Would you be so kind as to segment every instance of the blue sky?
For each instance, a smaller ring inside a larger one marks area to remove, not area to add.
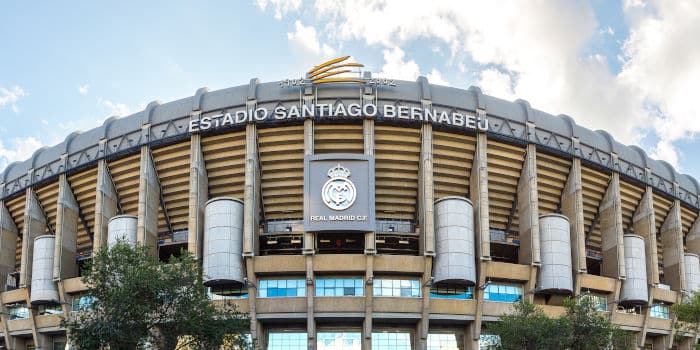
[[[624,144],[639,144],[653,157],[666,160],[684,172],[700,178],[700,156],[696,134],[700,129],[700,107],[694,103],[700,78],[700,46],[688,38],[700,38],[700,3],[695,1],[615,0],[567,1],[439,1],[254,0],[194,2],[190,1],[48,2],[2,2],[0,10],[0,170],[10,162],[28,158],[39,146],[56,144],[72,131],[93,128],[112,115],[126,115],[139,111],[152,99],[165,102],[191,95],[201,86],[218,89],[247,83],[253,76],[267,82],[297,76],[319,60],[348,54],[377,75],[410,80],[425,74],[431,82],[459,87],[478,85],[486,93],[510,100],[527,99],[533,107],[554,114],[569,114],[580,124],[593,129],[605,129]]]

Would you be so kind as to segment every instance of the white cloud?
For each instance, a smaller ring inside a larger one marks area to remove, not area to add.
[[[89,91],[89,86],[90,85],[86,84],[82,86],[80,86],[78,90],[81,95],[87,95]]]
[[[9,142],[9,147],[6,147],[0,139],[0,171],[4,170],[7,165],[13,162],[26,160],[38,149],[43,146],[42,142],[33,137],[28,137],[24,138],[12,138]]]
[[[130,114],[130,110],[126,104],[120,103],[116,103],[109,100],[98,98],[98,102],[109,110],[109,116],[125,116]]]
[[[16,103],[21,97],[27,96],[27,93],[19,86],[16,85],[8,89],[0,86],[0,107],[2,107],[9,104],[14,113],[18,113],[19,109]]]
[[[420,69],[417,63],[413,60],[405,61],[405,52],[400,47],[396,46],[391,49],[386,49],[383,51],[384,59],[384,64],[380,73],[377,73],[377,76],[391,78],[406,80],[415,80],[420,74]]]
[[[432,73],[427,74],[426,77],[430,83],[440,85],[449,86],[450,84],[443,77],[440,71],[439,71],[435,68],[433,68],[431,72]]]
[[[311,26],[305,26],[299,21],[295,21],[295,31],[287,34],[288,39],[293,48],[300,51],[303,55],[315,58],[328,58],[335,54],[335,50],[326,44],[320,44],[315,28]]]
[[[265,11],[268,5],[272,6],[275,14],[274,17],[279,20],[290,11],[298,11],[301,5],[301,0],[256,0],[258,7],[263,11]]]
[[[478,83],[484,93],[502,98],[508,100],[514,100],[516,97],[513,90],[513,82],[511,76],[494,68],[489,68],[481,71]]]

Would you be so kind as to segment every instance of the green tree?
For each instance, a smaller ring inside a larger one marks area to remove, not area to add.
[[[505,350],[558,350],[563,348],[562,338],[555,336],[558,334],[560,327],[558,320],[548,318],[541,309],[526,301],[521,301],[513,304],[513,312],[501,317],[499,322],[494,322],[488,323],[486,327],[488,333],[500,336],[501,348]]]
[[[672,312],[679,322],[675,324],[677,330],[675,339],[678,341],[685,341],[683,333],[697,334],[700,330],[700,293],[696,292],[691,292],[684,296],[682,302],[672,305],[671,308]],[[695,349],[700,349],[700,345],[695,345]]]
[[[82,280],[89,287],[88,295],[93,301],[91,310],[73,313],[63,321],[71,341],[81,349],[109,348],[115,350],[139,349],[147,347],[161,349],[216,349],[224,345],[228,348],[243,348],[250,347],[242,333],[249,329],[249,318],[237,311],[233,305],[225,304],[217,307],[208,299],[206,291],[202,284],[202,271],[192,255],[183,251],[180,257],[172,257],[169,263],[163,263],[153,256],[148,247],[140,245],[133,247],[122,241],[110,249],[102,248],[94,257],[90,266],[86,268]]]
[[[558,318],[550,319],[543,313],[542,309],[533,304],[526,301],[521,301],[513,305],[513,312],[501,317],[500,321],[487,324],[486,332],[499,336],[501,340],[501,348],[507,350],[531,350],[568,349],[575,350],[624,349],[634,349],[634,340],[629,333],[621,330],[610,322],[606,317],[597,311],[597,305],[595,299],[585,297],[565,300],[566,313]]]

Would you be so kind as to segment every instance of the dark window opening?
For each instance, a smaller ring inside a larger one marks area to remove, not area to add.
[[[419,239],[418,235],[377,233],[375,239],[377,254],[400,255],[419,255]]]
[[[169,243],[161,245],[158,248],[159,260],[162,262],[168,262],[172,256],[178,258],[182,256],[183,251],[187,251],[187,242],[179,242],[177,243]]]
[[[316,245],[318,253],[323,254],[364,254],[364,234],[358,233],[318,233],[316,236]]]
[[[600,258],[596,256],[592,256],[589,254],[586,259],[586,261],[587,273],[591,275],[601,276],[601,274],[602,258]]]
[[[92,256],[89,256],[91,257],[81,259],[77,261],[79,273],[78,274],[79,277],[82,277],[88,267],[90,260],[91,262]]]
[[[301,253],[303,246],[303,235],[299,234],[262,234],[259,239],[260,245],[260,255],[292,255]]]
[[[511,263],[518,264],[519,244],[519,237],[517,232],[507,231],[495,229],[489,229],[491,244],[490,242],[491,257],[493,261]]]

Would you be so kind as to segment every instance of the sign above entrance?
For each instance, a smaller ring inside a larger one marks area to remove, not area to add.
[[[280,81],[280,87],[307,86],[331,83],[349,83],[390,86],[396,86],[394,79],[372,78],[364,78],[361,69],[365,65],[358,63],[346,62],[351,56],[342,56],[322,63],[311,68],[306,74],[305,78],[287,79]]]
[[[355,154],[326,154],[306,156],[304,166],[304,230],[309,232],[328,231],[351,231],[366,232],[373,231],[375,225],[374,184],[374,159],[370,156]]]

